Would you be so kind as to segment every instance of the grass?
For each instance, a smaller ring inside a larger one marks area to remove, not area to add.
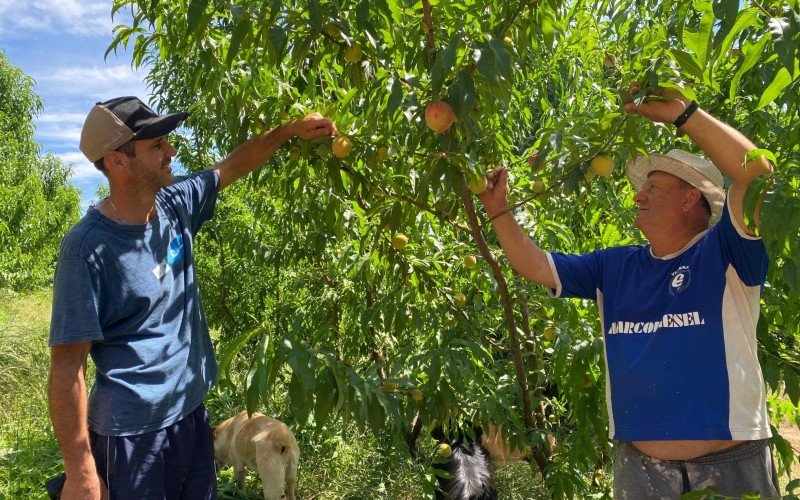
[[[51,296],[46,292],[39,292],[28,295],[18,295],[0,290],[0,498],[46,498],[44,483],[48,478],[59,473],[62,466],[59,452],[49,419],[47,408],[46,384],[49,365],[49,351],[47,343]]]
[[[0,498],[47,499],[44,482],[64,469],[48,413],[46,387],[49,364],[48,334],[52,294],[46,290],[22,295],[0,289]],[[423,497],[422,485],[426,472],[423,466],[410,459],[400,443],[393,442],[391,438],[358,429],[355,425],[338,423],[321,434],[310,430],[296,431],[301,453],[298,487],[298,497],[304,499],[417,499]],[[508,491],[502,498],[515,499],[545,498],[540,485],[533,478],[527,465],[521,463],[519,468],[509,467],[499,473],[496,482],[501,491]],[[251,500],[262,498],[258,474],[249,473],[245,492],[235,486],[231,468],[224,468],[219,473],[219,498],[224,499]],[[212,420],[216,423],[240,411],[242,400],[235,395],[213,390],[205,402]],[[288,422],[285,405],[278,401],[274,414]],[[89,378],[93,372],[90,362]],[[432,449],[435,444],[431,441],[428,445]]]
[[[46,386],[49,363],[48,335],[51,295],[48,290],[22,295],[0,290],[0,498],[47,499],[43,482],[64,470],[48,414]],[[321,434],[310,429],[294,430],[301,449],[298,497],[304,499],[422,499],[426,470],[422,465],[410,459],[400,443],[387,436],[377,436],[354,425],[338,422]],[[493,479],[503,499],[521,500],[547,497],[540,480],[525,463],[517,463],[495,472]],[[219,474],[219,495],[220,499],[253,500],[262,498],[259,480],[255,473],[249,473],[245,492],[235,486],[231,468],[225,468]],[[241,410],[241,398],[229,392],[213,390],[205,402],[212,420],[217,423]],[[277,401],[270,414],[291,423],[285,402]],[[435,444],[432,440],[423,440],[422,447],[432,450]],[[782,491],[786,488],[789,478],[783,475],[780,479]]]

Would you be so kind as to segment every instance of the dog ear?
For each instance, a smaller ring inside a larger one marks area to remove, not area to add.
[[[431,437],[436,440],[441,442],[445,440],[445,437],[442,426],[440,422],[437,422],[433,428],[431,430]]]
[[[475,442],[481,443],[482,437],[484,433],[482,426],[478,425],[473,425],[473,430],[475,437]]]

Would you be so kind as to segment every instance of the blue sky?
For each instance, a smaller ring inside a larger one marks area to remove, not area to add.
[[[144,79],[147,70],[132,71],[129,54],[122,49],[105,60],[103,56],[110,42],[113,25],[124,22],[125,15],[120,12],[112,23],[110,0],[0,0],[0,50],[4,51],[10,62],[36,81],[36,93],[43,99],[43,111],[35,120],[37,140],[41,143],[43,152],[49,151],[75,166],[73,181],[82,191],[82,205],[84,212],[95,195],[97,185],[104,182],[104,177],[83,156],[78,147],[80,132],[85,116],[96,102],[123,95],[136,95],[148,102],[148,94]]]

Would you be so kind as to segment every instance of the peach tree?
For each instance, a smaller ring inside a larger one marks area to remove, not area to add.
[[[416,457],[420,432],[439,422],[446,427],[464,421],[501,423],[513,444],[533,446],[532,465],[555,496],[574,497],[609,487],[597,473],[609,463],[602,340],[596,306],[592,302],[558,301],[513,274],[473,193],[481,190],[486,169],[507,164],[513,177],[512,202],[517,219],[545,249],[575,252],[644,241],[632,225],[634,203],[622,166],[639,152],[695,147],[667,126],[654,125],[620,111],[623,101],[649,99],[648,89],[676,87],[752,138],[775,165],[775,175],[761,179],[748,195],[748,218],[758,218],[772,261],[757,334],[774,419],[798,419],[800,356],[798,326],[800,201],[795,194],[800,183],[798,61],[800,11],[797,0],[752,2],[690,1],[535,0],[446,2],[438,0],[115,0],[114,12],[130,8],[133,22],[117,27],[110,51],[128,45],[135,66],[148,65],[153,99],[165,110],[189,109],[188,132],[180,138],[182,163],[190,170],[204,168],[248,137],[314,110],[334,119],[344,139],[289,143],[264,167],[223,195],[215,220],[205,229],[200,265],[209,320],[219,331],[220,386],[238,388],[248,409],[269,405],[278,391],[287,394],[292,415],[300,427],[323,429],[333,419],[353,420],[358,426],[404,438]],[[787,442],[778,436],[773,440],[785,469],[795,459]]]

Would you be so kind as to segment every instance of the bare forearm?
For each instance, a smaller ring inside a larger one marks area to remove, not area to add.
[[[62,454],[66,475],[75,478],[96,476],[95,462],[91,453],[87,424],[87,401],[85,381],[85,370],[83,366],[75,367],[75,362],[70,360],[66,361],[57,354],[52,356],[52,362],[48,382],[48,396],[49,410],[55,433]]]
[[[252,138],[240,145],[229,155],[213,167],[220,177],[220,190],[241,177],[249,173],[267,162],[286,141],[294,135],[290,131],[291,122],[275,128],[265,133]]]
[[[493,220],[493,226],[505,254],[514,269],[527,279],[555,289],[555,282],[549,264],[546,253],[532,241],[530,237],[523,231],[510,212]]]
[[[740,132],[732,127],[718,120],[703,110],[699,108],[688,120],[681,130],[687,134],[703,151],[714,164],[719,168],[723,175],[732,180],[734,185],[740,187],[745,187],[757,177],[772,170],[770,164],[765,160],[748,162],[747,168],[743,168],[743,161],[747,153],[757,147]]]

